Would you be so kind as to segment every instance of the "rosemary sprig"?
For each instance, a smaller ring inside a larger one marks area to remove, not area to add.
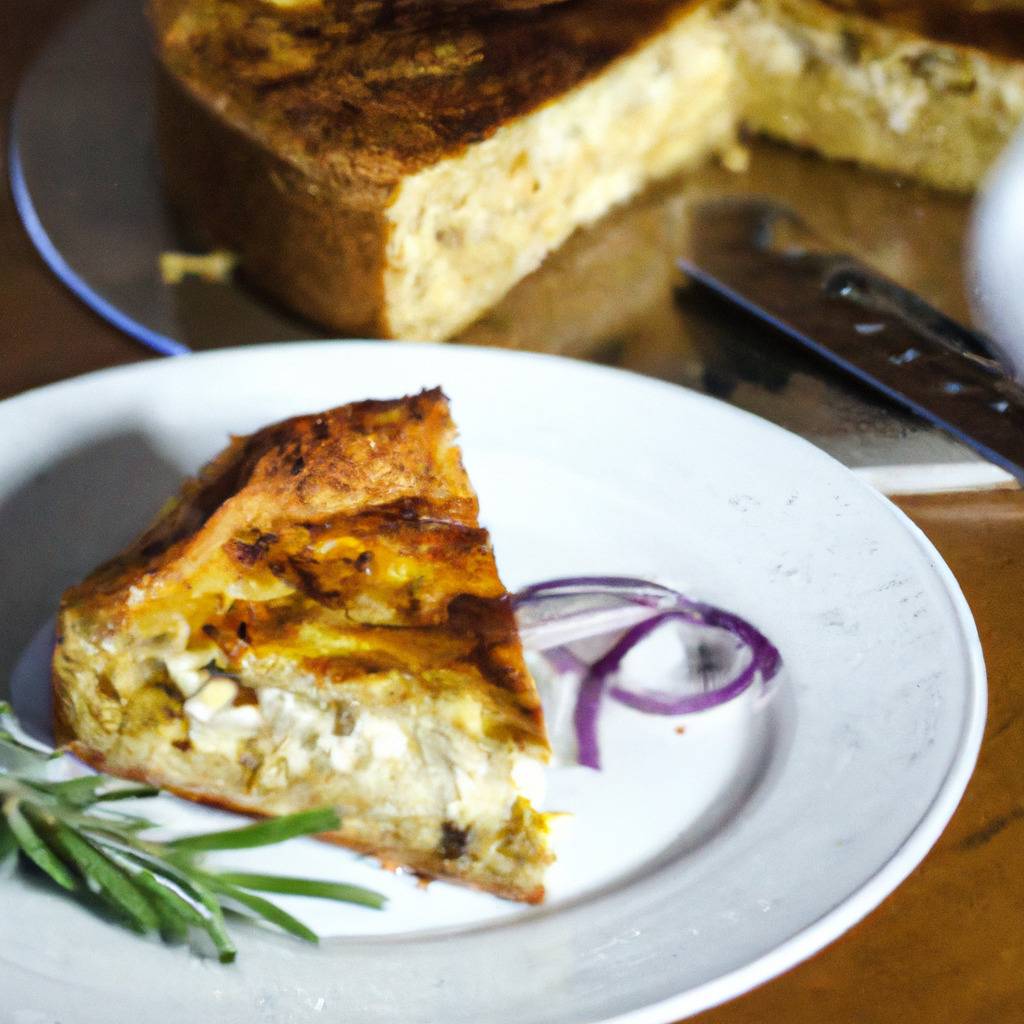
[[[20,737],[10,706],[0,701],[0,869],[16,861],[32,865],[55,884],[90,906],[100,906],[119,923],[141,934],[158,934],[169,943],[183,943],[205,933],[222,963],[234,961],[237,951],[225,927],[225,912],[267,923],[314,944],[318,936],[286,911],[256,893],[263,892],[331,899],[379,909],[386,899],[374,891],[337,882],[219,870],[202,862],[204,852],[258,847],[337,828],[341,822],[333,809],[314,810],[257,822],[240,828],[183,836],[167,841],[146,840],[140,834],[156,826],[145,818],[106,806],[111,802],[154,796],[158,789],[97,774],[53,782],[43,773],[54,754]]]

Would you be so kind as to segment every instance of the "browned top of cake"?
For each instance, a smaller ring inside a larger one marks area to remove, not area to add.
[[[468,3],[425,4],[419,0],[292,0],[287,8],[266,0],[150,0],[163,61],[203,99],[244,130],[254,133],[311,173],[385,184],[489,136],[503,123],[527,113],[592,76],[651,37],[699,0],[571,0],[528,9]]]
[[[977,48],[1007,59],[1024,60],[1024,2],[1020,0],[822,0],[827,6],[917,33],[940,42]]]

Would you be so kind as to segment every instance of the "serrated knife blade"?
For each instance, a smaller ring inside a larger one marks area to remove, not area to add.
[[[845,254],[827,251],[792,211],[763,200],[725,199],[701,202],[691,210],[691,244],[677,264],[689,278],[760,319],[976,450],[981,455],[1024,483],[1024,388],[1009,376],[986,338],[949,318],[874,269]]]

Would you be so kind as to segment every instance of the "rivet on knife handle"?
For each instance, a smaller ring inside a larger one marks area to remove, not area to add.
[[[692,250],[679,260],[679,267],[692,279],[754,315],[975,449],[980,454],[1024,482],[1024,390],[1004,372],[986,338],[949,318],[885,276],[846,255],[823,251],[794,213],[762,200],[722,199],[699,204],[692,210]]]

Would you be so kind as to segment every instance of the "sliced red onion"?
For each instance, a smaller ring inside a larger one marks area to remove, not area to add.
[[[588,672],[581,680],[573,719],[577,740],[578,760],[580,764],[597,770],[601,769],[600,750],[598,740],[598,722],[601,705],[601,698],[605,685],[605,679]]]
[[[613,635],[649,617],[652,611],[651,605],[627,601],[616,596],[614,605],[565,611],[567,601],[572,601],[577,595],[569,596],[542,594],[517,602],[516,611],[520,637],[524,645],[533,651],[544,652],[598,636]]]
[[[522,589],[513,596],[514,603],[517,607],[528,600],[542,596],[557,597],[580,596],[611,596],[624,598],[634,603],[659,603],[667,599],[674,600],[681,596],[677,592],[659,584],[637,578],[609,576],[559,578],[530,585]]]
[[[558,674],[584,674],[590,671],[590,666],[566,647],[555,647],[545,651],[544,656]]]
[[[690,599],[676,591],[648,581],[625,577],[574,577],[541,582],[523,589],[513,599],[519,613],[536,603],[559,597],[593,597],[614,598],[623,602],[633,619],[638,603],[650,609],[650,615],[625,629],[605,652],[589,665],[563,644],[542,651],[557,673],[581,676],[574,717],[579,763],[595,769],[601,768],[597,731],[602,696],[607,688],[610,696],[633,709],[652,714],[675,715],[705,710],[740,696],[758,677],[766,685],[781,668],[781,658],[775,646],[750,623],[728,611]],[[749,661],[734,677],[721,686],[701,693],[682,696],[656,692],[635,692],[619,686],[607,687],[629,651],[659,628],[672,621],[729,633],[750,652]],[[592,637],[609,634],[608,623],[615,620],[606,606],[591,614]],[[577,630],[587,622],[587,613],[576,610],[564,617],[575,640],[585,639]],[[558,616],[541,621],[550,636]]]
[[[760,668],[759,659],[753,655],[750,661],[731,681],[718,688],[684,696],[671,696],[654,692],[634,692],[618,686],[611,687],[608,694],[621,703],[643,712],[664,715],[675,715],[702,711],[726,702],[740,695],[754,680]],[[686,612],[667,612],[649,619],[639,625],[646,628],[642,635],[632,638],[622,656],[642,639],[659,627],[674,620],[693,621]]]

